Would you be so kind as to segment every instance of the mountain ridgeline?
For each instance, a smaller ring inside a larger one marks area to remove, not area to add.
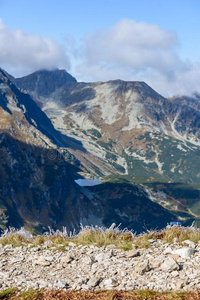
[[[119,80],[94,83],[85,83],[79,82],[64,70],[42,70],[21,78],[15,78],[0,68],[0,227],[3,229],[10,225],[17,227],[24,226],[37,231],[43,231],[49,226],[56,229],[66,225],[68,230],[79,230],[80,224],[89,225],[110,226],[113,222],[140,232],[152,228],[162,228],[170,221],[179,219],[185,224],[189,224],[200,217],[199,191],[200,187],[200,130],[200,100],[197,94],[192,97],[175,97],[168,99],[161,96],[144,82],[127,82]],[[92,187],[80,186],[74,182],[79,178],[93,178],[101,176],[102,184]]]

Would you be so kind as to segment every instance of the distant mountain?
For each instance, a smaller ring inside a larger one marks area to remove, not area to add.
[[[37,89],[30,89],[29,85],[36,86],[36,72],[34,76],[25,77],[15,80],[19,87],[23,87],[34,99],[51,120],[56,129],[64,135],[79,140],[85,150],[69,147],[69,151],[78,159],[84,176],[91,174],[95,176],[106,176],[107,180],[114,182],[130,182],[134,184],[138,184],[146,190],[150,198],[173,212],[180,217],[195,218],[200,216],[200,205],[197,195],[200,182],[200,129],[200,98],[197,94],[193,97],[175,97],[168,99],[161,96],[144,82],[128,82],[117,80],[105,82],[89,83],[72,82],[60,83],[59,87],[48,93],[48,96],[44,96],[44,92]],[[40,84],[44,84],[52,72],[46,71],[40,79]],[[175,185],[170,193],[171,184]],[[29,82],[32,77],[33,82]],[[147,186],[148,182],[152,184]]]
[[[61,87],[68,83],[77,83],[76,79],[64,70],[62,70],[56,69],[52,71],[42,70],[35,72],[34,73],[24,77],[16,79],[15,80],[16,85],[22,89],[26,89],[30,92],[34,92],[35,95],[44,96],[48,96],[55,91]]]
[[[198,161],[200,153],[199,149],[200,141],[200,119],[199,100],[195,101],[199,104],[193,105],[194,101],[184,98],[186,100],[164,98],[143,82],[126,82],[119,80],[102,83],[65,83],[46,97],[37,90],[29,90],[29,85],[36,86],[35,81],[26,86],[26,82],[31,79],[32,75],[17,80],[32,95],[36,101],[39,101],[42,108],[52,121],[57,130],[68,136],[74,137],[81,142],[88,153],[83,153],[81,161],[86,169],[92,170],[94,174],[104,175],[120,173],[160,177],[168,181],[193,182],[199,182],[200,178]],[[90,164],[94,156],[97,161],[95,168]],[[47,74],[39,79],[45,83],[49,76]],[[102,160],[107,168],[102,167]],[[33,78],[37,78],[36,73]],[[81,151],[77,154],[81,156]],[[34,96],[36,92],[38,97]]]
[[[43,231],[49,226],[55,229],[66,226],[68,230],[78,230],[81,222],[84,225],[94,225],[109,226],[114,222],[141,232],[146,228],[156,227],[161,228],[168,222],[176,217],[157,203],[152,202],[143,188],[128,183],[112,182],[93,187],[79,187],[74,180],[81,177],[81,171],[85,170],[81,163],[72,153],[84,152],[89,161],[90,155],[80,141],[76,140],[76,136],[70,137],[55,129],[48,117],[33,100],[31,96],[26,92],[17,88],[15,79],[4,71],[0,69],[0,228],[3,229],[9,226],[19,227],[24,226],[36,231]],[[98,158],[98,168],[103,160]],[[95,166],[92,162],[93,157],[90,161],[90,166]]]

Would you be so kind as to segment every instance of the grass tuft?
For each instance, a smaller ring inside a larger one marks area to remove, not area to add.
[[[196,228],[192,227],[173,226],[160,231],[154,231],[149,233],[149,238],[158,239],[160,239],[165,242],[172,243],[173,243],[174,238],[177,238],[179,242],[183,242],[184,240],[188,240],[192,241],[196,243],[200,241],[200,230]]]
[[[0,243],[4,246],[10,244],[14,246],[14,247],[18,247],[23,245],[29,243],[29,241],[20,235],[16,233],[13,233],[12,235],[5,237],[1,237],[0,239]]]
[[[141,235],[136,237],[133,242],[135,246],[135,248],[140,248],[138,249],[145,248],[149,248],[150,244],[149,239],[150,239],[148,234],[143,234]]]
[[[114,224],[109,228],[94,226],[90,226],[82,227],[80,233],[67,235],[66,229],[54,231],[50,228],[49,232],[42,235],[33,236],[24,229],[16,230],[12,228],[8,230],[6,230],[0,238],[0,244],[5,245],[11,244],[15,247],[22,246],[30,244],[34,247],[38,246],[51,248],[52,247],[64,251],[69,244],[70,241],[77,245],[94,245],[98,247],[107,246],[112,244],[124,250],[131,250],[133,243],[136,248],[146,248],[150,247],[149,239],[160,240],[169,243],[173,243],[175,237],[180,243],[186,240],[190,240],[196,243],[200,242],[200,229],[192,227],[184,227],[174,226],[158,231],[151,231],[138,235],[134,234],[132,231],[125,229],[120,231],[119,227]]]
[[[43,296],[43,292],[39,290],[29,289],[30,290],[20,292],[20,295],[19,296],[24,300],[34,300],[38,299],[36,300],[44,299]]]
[[[8,289],[1,291],[0,292],[0,299],[7,299],[13,295],[13,293],[14,295],[17,289],[13,288],[8,288]]]
[[[97,246],[98,247],[107,246],[111,244],[115,245],[119,248],[126,250],[128,250],[132,249],[133,236],[132,232],[125,229],[126,230],[119,230],[119,228],[113,226],[107,229],[99,227],[93,227],[89,226],[91,227],[86,227],[82,229],[75,239],[74,238],[73,242],[79,245],[81,244],[84,245],[90,245],[92,244]]]

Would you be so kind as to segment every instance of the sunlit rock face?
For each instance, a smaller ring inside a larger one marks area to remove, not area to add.
[[[200,119],[200,107],[198,95],[193,98],[183,97],[167,99],[161,96],[144,82],[127,82],[119,80],[93,83],[78,83],[65,72],[65,81],[59,80],[63,75],[63,71],[40,71],[28,76],[16,80],[16,84],[30,92],[34,99],[51,120],[57,130],[68,136],[80,141],[86,151],[80,148],[72,149],[72,153],[81,161],[83,172],[88,170],[95,175],[126,174],[164,178],[169,181],[184,182],[199,182],[200,175],[199,171]],[[55,76],[57,78],[47,94],[40,90],[39,86],[48,85]]]

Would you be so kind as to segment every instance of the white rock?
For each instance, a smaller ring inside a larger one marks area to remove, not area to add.
[[[57,288],[62,289],[68,287],[68,285],[66,281],[60,280],[56,283],[56,287],[59,287]]]
[[[100,263],[106,260],[107,258],[108,260],[111,256],[110,253],[101,253],[97,255],[96,254],[95,259]]]
[[[50,266],[51,264],[51,262],[45,260],[44,257],[39,257],[39,259],[34,261],[35,264],[37,265],[46,266]]]
[[[88,265],[93,265],[91,264],[95,263],[95,261],[93,257],[87,256],[85,258],[84,256],[81,260],[82,263]]]
[[[180,279],[176,281],[176,289],[178,290],[182,289],[184,285],[184,281]]]
[[[136,264],[135,271],[135,272],[141,275],[142,275],[150,270],[149,262],[147,261],[145,261],[141,263],[137,265]]]
[[[183,248],[182,248],[172,251],[172,254],[176,254],[180,256],[182,258],[190,258],[194,253],[194,249],[189,247],[185,247]]]
[[[194,242],[189,240],[185,240],[184,242],[183,240],[183,244],[187,244],[189,247],[193,248],[197,247],[196,246]]]
[[[25,259],[22,257],[15,257],[11,259],[10,262],[11,263],[13,264],[16,263],[23,261]]]
[[[137,250],[133,249],[133,250],[126,251],[126,257],[131,258],[133,258],[139,255],[139,252]]]
[[[10,274],[6,272],[0,272],[0,278],[3,278],[4,280],[9,278],[10,276]]]
[[[116,281],[112,278],[108,278],[110,279],[106,279],[104,282],[105,288],[107,289],[111,289],[116,286]]]
[[[90,288],[94,288],[95,287],[100,283],[101,279],[99,278],[93,278],[89,279],[89,281],[87,283],[87,287]]]
[[[46,256],[45,255],[44,260],[52,262],[55,258],[52,256]]]
[[[161,266],[161,269],[166,272],[178,271],[180,268],[177,262],[171,257],[167,257]]]
[[[175,237],[173,240],[174,245],[175,244],[178,244],[179,242],[178,238]]]
[[[61,258],[61,262],[64,263],[69,264],[73,259],[73,257],[69,255],[67,256],[65,256]]]
[[[70,247],[76,247],[76,244],[72,242],[69,242],[68,245]]]
[[[48,288],[49,285],[48,282],[44,281],[46,280],[41,280],[40,279],[39,284],[40,289],[47,288]]]
[[[117,248],[117,246],[113,244],[111,244],[107,246],[106,249],[106,250],[115,249]]]
[[[120,272],[120,275],[122,278],[127,275],[127,272],[123,270]]]
[[[152,239],[148,239],[148,242],[152,244],[156,242],[156,240]]]
[[[150,265],[152,268],[156,268],[160,267],[163,262],[163,259],[157,258],[150,260]]]
[[[177,271],[172,271],[171,274],[173,277],[178,277],[179,276],[179,272]]]
[[[13,248],[12,244],[9,244],[4,246],[4,250],[9,250],[13,249]]]
[[[171,247],[167,247],[164,251],[163,253],[165,254],[169,254],[173,252],[171,251],[173,251]]]

